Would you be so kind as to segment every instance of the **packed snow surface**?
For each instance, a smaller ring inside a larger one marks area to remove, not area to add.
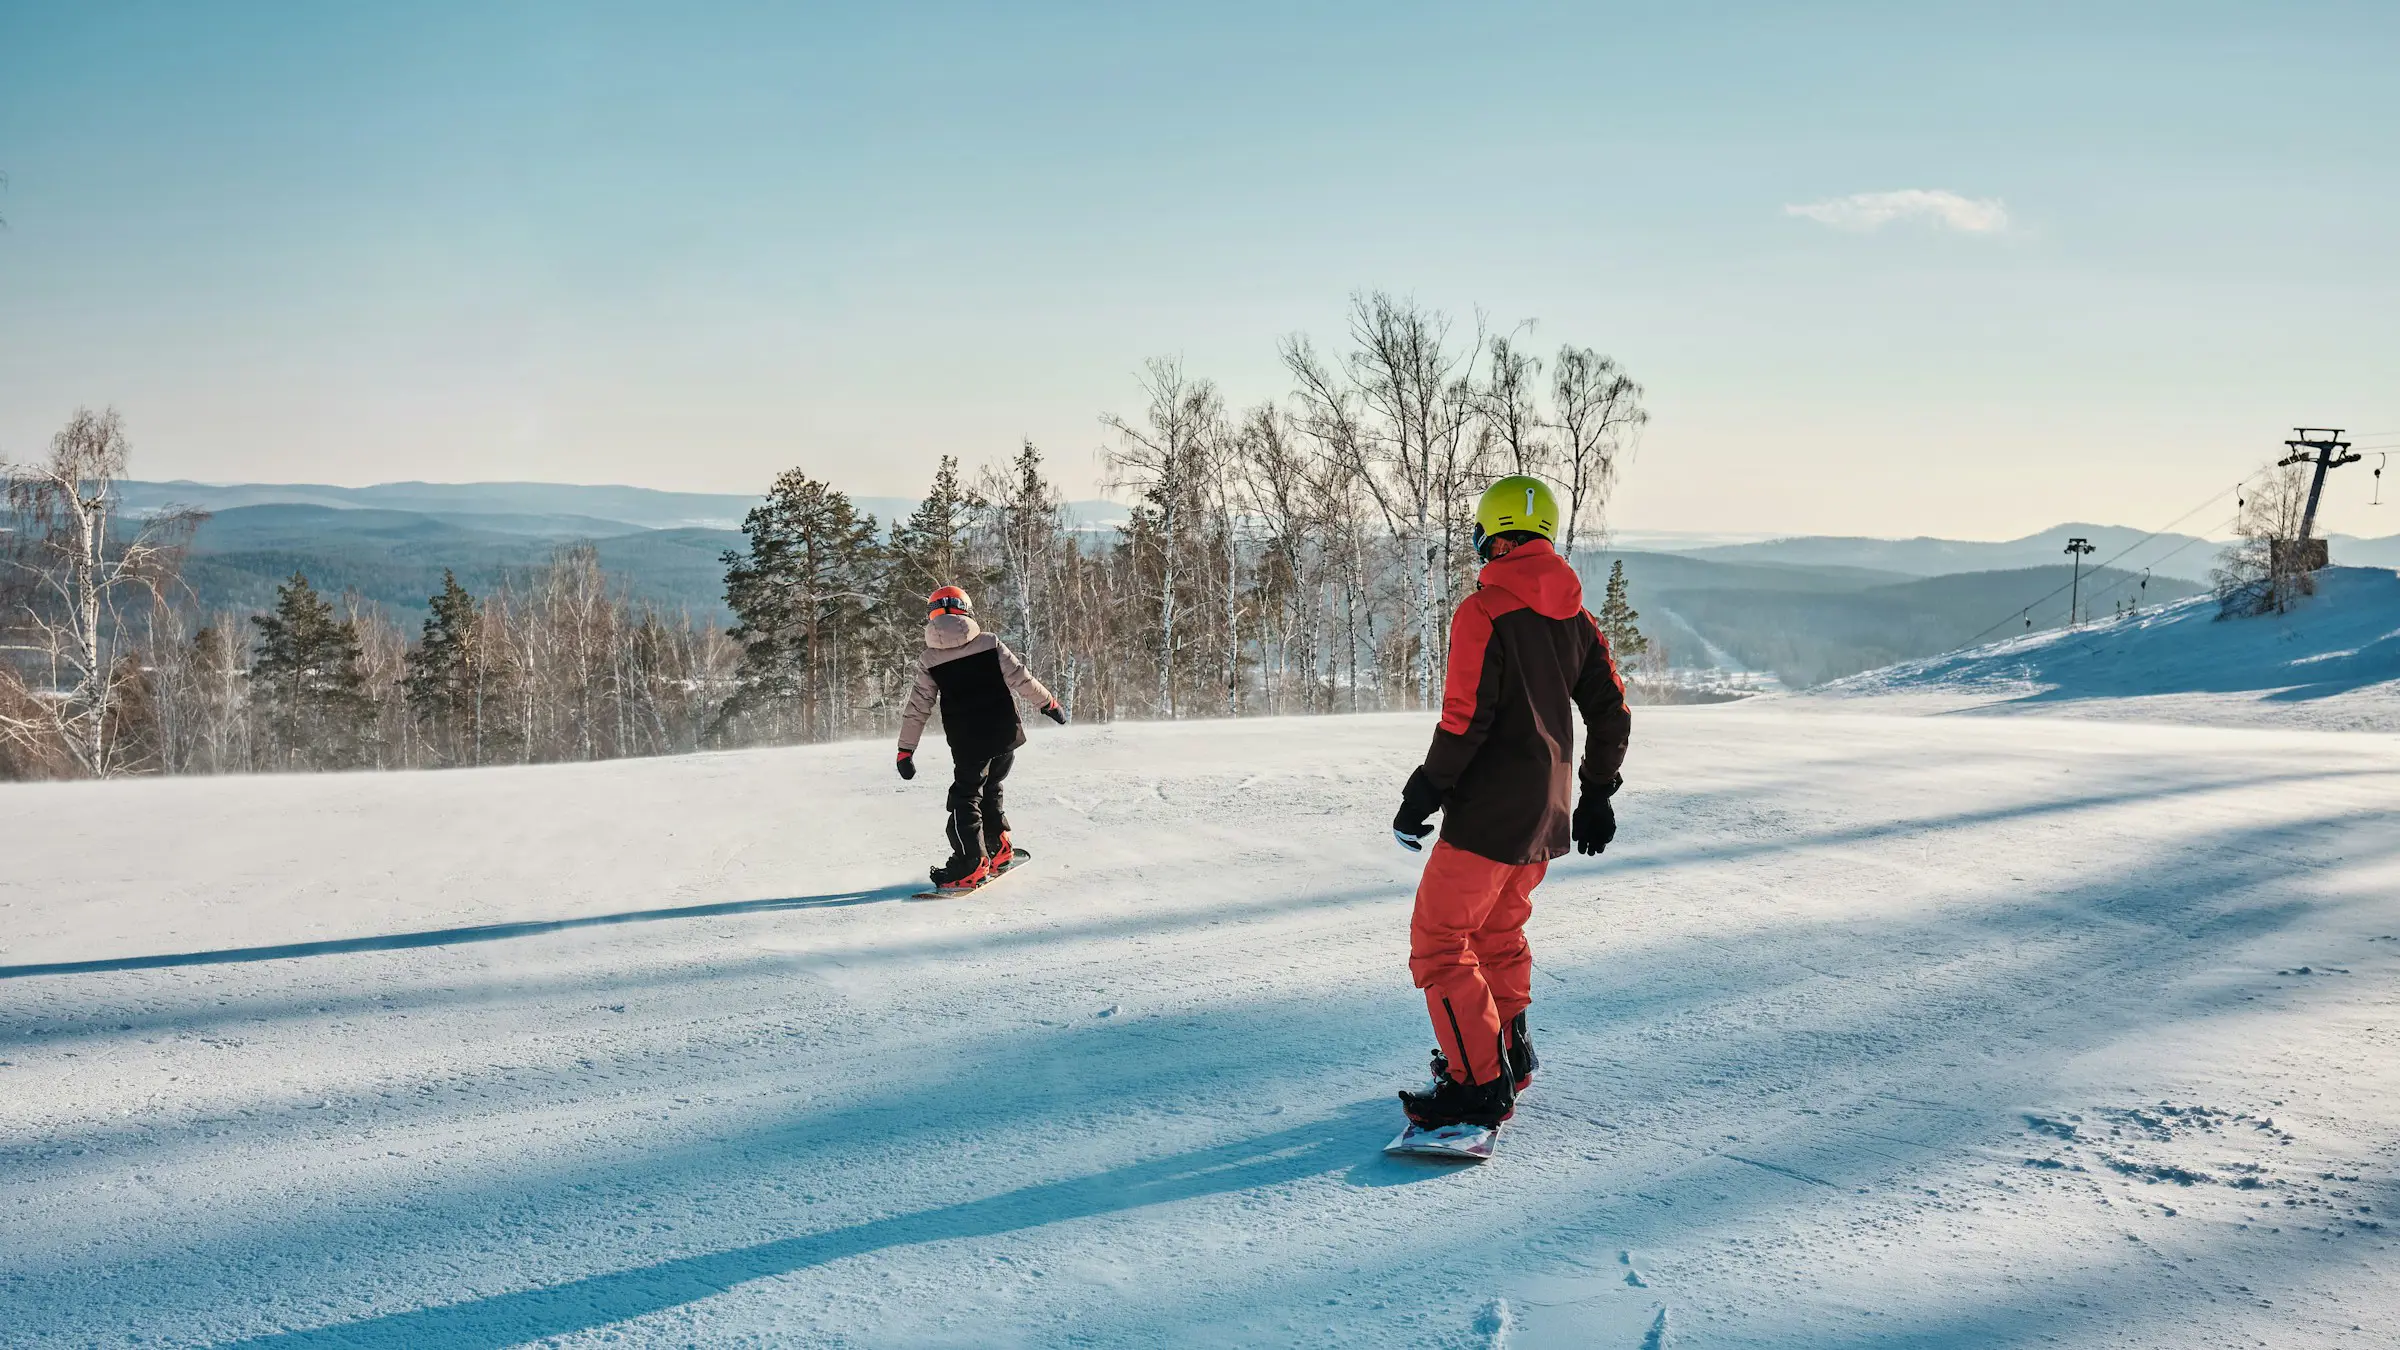
[[[977,896],[909,901],[937,847],[942,765],[903,786],[880,743],[519,770],[0,788],[0,1341],[10,1346],[495,1347],[506,1345],[1646,1347],[2389,1346],[2400,1323],[2400,817],[2400,740],[2378,735],[1800,711],[1771,704],[1640,711],[1616,848],[1555,865],[1533,920],[1542,1073],[1488,1165],[1384,1158],[1431,1040],[1404,964],[1414,869],[1385,824],[1430,728],[1424,715],[1075,728],[1035,736],[1010,787],[1017,830],[1038,861]]]
[[[1854,675],[1810,693],[1808,701],[1871,699],[1886,711],[2029,712],[2193,723],[2400,732],[2400,574],[2388,569],[2333,567],[2316,574],[2316,591],[2281,613],[2221,619],[2215,598],[2202,596],[2073,629],[2056,629]]]

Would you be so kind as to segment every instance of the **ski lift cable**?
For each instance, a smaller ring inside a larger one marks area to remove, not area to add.
[[[2207,541],[2205,536],[2188,538],[2184,543],[2158,557],[2139,574],[2128,571],[2117,580],[2091,592],[2086,601],[2087,605],[2109,596],[2131,582],[2141,580],[2145,586],[2150,573],[2161,564],[2196,545]],[[2219,523],[2210,533],[2222,532],[2239,523],[2239,513]]]
[[[2206,542],[2204,537],[2194,537],[2157,558],[2148,567],[2152,569],[2199,543]],[[2107,596],[2136,578],[2134,573],[2128,572],[2116,581],[2094,592],[2091,599],[2096,600]],[[2239,523],[2239,514],[2220,523],[2212,533],[2228,529]]]
[[[2228,495],[2235,494],[2252,478],[2258,476],[2256,472],[2230,487],[2222,490],[2126,547],[2091,569],[2096,572],[2106,569],[2152,540],[2172,529]],[[1962,646],[1973,646],[1989,634],[2014,621],[2014,615],[1994,623],[1967,640]],[[2067,591],[2075,583],[2071,580],[2028,605],[2015,607],[2022,613]],[[2196,539],[2178,547],[2177,553]]]

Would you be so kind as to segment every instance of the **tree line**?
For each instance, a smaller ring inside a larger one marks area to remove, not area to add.
[[[777,477],[724,561],[729,628],[629,598],[582,545],[476,596],[448,575],[413,637],[376,607],[290,577],[261,615],[196,615],[177,577],[198,513],[122,514],[113,497],[127,462],[126,435],[115,413],[78,412],[42,462],[7,470],[9,525],[0,539],[0,777],[425,767],[594,759],[886,733],[908,692],[928,592],[945,583],[966,586],[984,623],[1003,632],[1079,720],[1337,712],[1426,706],[1438,698],[1449,613],[1473,582],[1473,502],[1494,476],[1534,472],[1560,487],[1562,549],[1594,538],[1645,417],[1640,387],[1607,356],[1571,344],[1537,357],[1517,331],[1460,330],[1444,314],[1381,292],[1354,297],[1345,340],[1329,353],[1304,336],[1279,344],[1288,394],[1242,409],[1173,358],[1146,364],[1137,411],[1103,416],[1106,482],[1133,502],[1129,520],[1105,530],[1071,518],[1045,455],[1032,444],[969,475],[947,456],[915,510],[886,526],[833,485],[795,468]],[[1621,652],[1664,661],[1634,628],[1620,572],[1600,610]]]
[[[741,740],[817,739],[886,729],[906,694],[927,592],[958,583],[1081,720],[1312,713],[1426,706],[1438,698],[1451,610],[1473,584],[1472,510],[1484,486],[1505,473],[1536,473],[1561,488],[1561,549],[1592,540],[1645,418],[1641,388],[1608,356],[1569,344],[1546,360],[1527,349],[1522,332],[1461,331],[1442,313],[1379,291],[1353,298],[1345,341],[1330,354],[1302,335],[1278,346],[1288,394],[1243,409],[1230,406],[1218,385],[1168,357],[1146,363],[1138,411],[1104,414],[1106,483],[1133,503],[1123,526],[1098,532],[1069,519],[1042,452],[1031,444],[967,480],[947,457],[919,506],[885,533],[833,485],[793,469],[744,522],[748,550],[728,556],[727,594],[741,654],[722,724]],[[1666,654],[1635,631],[1620,572],[1603,611],[1622,649],[1662,663]]]

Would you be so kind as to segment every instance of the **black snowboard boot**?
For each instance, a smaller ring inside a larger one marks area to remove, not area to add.
[[[1508,1025],[1506,1033],[1507,1061],[1514,1092],[1522,1094],[1528,1087],[1539,1064],[1539,1060],[1530,1039],[1526,1012],[1520,1012]]]
[[[959,888],[971,886],[982,880],[988,872],[988,860],[980,855],[954,853],[946,863],[932,868],[929,874],[934,885],[943,888]]]
[[[1446,1058],[1438,1049],[1433,1052],[1431,1068],[1433,1080],[1424,1090],[1403,1090],[1398,1094],[1409,1119],[1416,1125],[1429,1129],[1461,1123],[1493,1128],[1513,1116],[1515,1096],[1510,1079],[1505,1074],[1483,1085],[1468,1085],[1451,1076]]]

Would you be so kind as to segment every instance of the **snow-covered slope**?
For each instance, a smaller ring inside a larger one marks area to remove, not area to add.
[[[1034,865],[975,898],[905,900],[935,844],[941,767],[904,787],[876,743],[529,770],[0,788],[0,1342],[10,1346],[495,1347],[502,1345],[1848,1347],[2385,1345],[2399,1319],[2400,995],[2400,739],[2010,719],[1915,719],[1740,706],[1641,711],[1616,849],[1555,866],[1533,924],[1542,1073],[1494,1163],[1463,1171],[1381,1157],[1430,1039],[1404,967],[1412,869],[1384,825],[1429,727],[1422,716],[1080,728],[1036,736],[1011,787]]]
[[[1800,701],[1858,706],[1857,699],[1887,711],[2032,711],[2195,723],[2400,732],[2400,572],[2337,566],[2318,573],[2318,591],[2285,614],[2220,620],[2214,599],[2203,596],[2073,630],[2054,630],[1872,671],[1821,687]]]

